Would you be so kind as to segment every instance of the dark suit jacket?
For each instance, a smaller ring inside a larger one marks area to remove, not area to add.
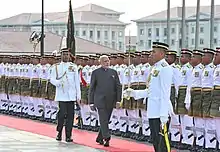
[[[116,104],[117,101],[118,103],[121,99],[122,89],[117,72],[115,70],[108,68],[110,69],[105,70],[103,67],[97,69],[92,72],[90,85],[89,92],[89,98],[88,96],[89,102],[90,104],[94,104],[95,107],[100,108],[114,108]]]

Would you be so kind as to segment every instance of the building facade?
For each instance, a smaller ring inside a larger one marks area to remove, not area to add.
[[[123,13],[112,10],[93,4],[89,4],[84,6],[74,9],[75,33],[77,37],[85,39],[116,50],[125,51],[126,48],[125,43],[125,29],[127,24],[119,21],[120,15],[124,14]],[[0,20],[0,31],[20,31],[24,32],[41,31],[41,14],[35,13],[24,13],[6,19]],[[44,22],[45,26],[45,32],[50,32],[65,37],[67,34],[67,28],[68,12],[56,12],[54,13],[45,13],[45,18]]]
[[[137,20],[133,20],[137,23],[137,50],[146,50],[150,49],[153,41],[158,41],[167,43],[167,30],[166,11],[163,11]],[[182,8],[180,7],[171,8],[171,12],[170,35],[170,48],[179,51],[183,47],[182,44],[181,33],[182,25],[182,14],[181,16]],[[201,6],[200,11],[199,35],[198,42],[198,50],[206,47],[210,48],[210,16],[211,8],[208,6]],[[185,26],[186,30],[186,36],[185,47],[191,49],[195,49],[195,43],[196,21],[196,7],[186,7],[186,22]],[[214,47],[220,46],[220,6],[215,6],[215,10],[214,31]]]

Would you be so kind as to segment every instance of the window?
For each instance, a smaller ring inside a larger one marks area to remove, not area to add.
[[[182,32],[182,28],[180,28],[179,33],[180,35]]]
[[[119,42],[119,50],[122,50],[122,42]]]
[[[191,29],[191,33],[195,33],[195,28],[193,26]]]
[[[108,42],[106,40],[104,43],[105,46],[108,46]]]
[[[54,32],[58,35],[59,35],[59,31],[57,30]]]
[[[156,39],[156,42],[159,42],[159,39]]]
[[[115,35],[116,37],[115,32],[115,31],[112,31],[112,40],[115,40]]]
[[[191,45],[194,45],[195,41],[194,39],[191,39]]]
[[[216,37],[214,40],[214,44],[217,44],[217,40],[218,41]]]
[[[86,32],[85,29],[82,33],[82,36],[86,36]]]
[[[97,31],[97,39],[100,39],[101,35],[101,32],[99,31]]]
[[[66,35],[66,31],[64,29],[62,32],[62,36],[65,36]]]
[[[172,28],[171,31],[172,34],[175,33],[175,28]]]
[[[108,31],[105,31],[104,33],[105,39],[108,39]]]
[[[148,40],[148,46],[150,49],[152,44],[151,40]]]
[[[159,37],[159,28],[156,28],[156,36]]]
[[[175,40],[173,38],[171,41],[171,45],[175,45]]]
[[[203,33],[204,31],[204,27],[200,27],[200,33]]]
[[[99,41],[96,42],[99,44],[101,44],[101,42]]]
[[[218,30],[216,25],[214,28],[214,32],[217,32]]]
[[[182,48],[182,39],[179,39],[179,48]]]
[[[143,46],[144,45],[144,41],[142,40],[140,40],[140,46]]]
[[[203,45],[204,43],[204,39],[200,39],[200,44]]]
[[[144,35],[144,29],[140,29],[140,35]]]
[[[115,49],[116,45],[115,46],[115,42],[112,42],[112,48]]]
[[[121,30],[119,33],[119,37],[122,37],[123,36],[123,32]]]
[[[148,30],[148,37],[151,37],[152,32],[150,27]]]
[[[164,39],[164,43],[168,44],[167,43],[167,39]]]
[[[90,31],[90,39],[94,38],[93,37],[93,31]]]
[[[75,31],[75,35],[78,36],[79,36],[79,31]]]
[[[164,36],[167,36],[167,28],[164,28]]]

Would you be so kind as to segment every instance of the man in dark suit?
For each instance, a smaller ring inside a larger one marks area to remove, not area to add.
[[[89,92],[89,102],[92,110],[96,110],[97,107],[100,123],[100,129],[97,137],[96,142],[100,144],[104,144],[104,146],[108,147],[111,136],[110,135],[109,128],[108,124],[112,113],[113,108],[116,106],[116,102],[120,102],[121,101],[122,89],[117,72],[114,70],[109,68],[110,62],[108,56],[102,55],[99,60],[101,65],[101,67],[97,69],[92,72],[90,87]]]

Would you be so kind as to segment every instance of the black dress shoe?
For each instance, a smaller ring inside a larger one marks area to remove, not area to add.
[[[103,145],[104,143],[103,139],[98,139],[97,137],[96,141],[98,144]]]
[[[110,137],[106,139],[104,139],[104,147],[109,147]]]
[[[66,138],[66,142],[73,142],[73,139],[69,138]]]
[[[62,139],[62,133],[59,132],[56,138],[57,141],[61,141]]]

